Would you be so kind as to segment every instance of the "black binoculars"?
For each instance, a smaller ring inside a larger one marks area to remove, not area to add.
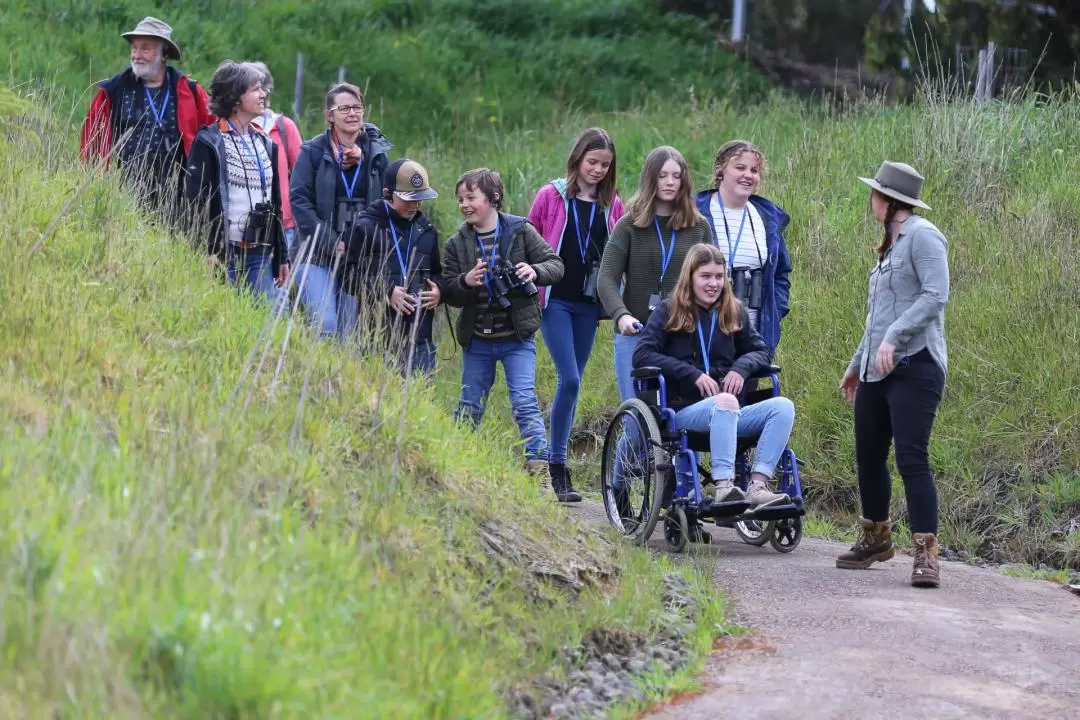
[[[761,268],[753,269],[746,267],[736,267],[731,270],[731,279],[733,292],[736,298],[751,309],[760,310],[762,306],[763,296],[763,272]]]
[[[350,232],[354,224],[365,206],[362,200],[356,199],[340,199],[337,203],[334,228],[336,233],[340,234]]]
[[[583,288],[583,296],[585,300],[592,302],[598,301],[598,283],[599,267],[595,262],[589,264]]]
[[[408,293],[419,300],[420,293],[428,289],[428,282],[430,278],[430,272],[426,269],[418,269],[410,275],[408,287]]]
[[[525,281],[520,278],[513,267],[507,264],[499,264],[492,272],[492,288],[494,298],[502,309],[508,309],[512,306],[508,296],[511,292],[520,291],[522,295],[529,297],[534,296],[539,292],[532,281]]]
[[[273,206],[268,203],[257,203],[247,216],[241,242],[247,246],[261,246],[269,244],[268,237],[273,217]]]

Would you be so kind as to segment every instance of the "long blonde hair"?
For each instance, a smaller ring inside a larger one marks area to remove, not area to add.
[[[710,310],[718,310],[718,325],[725,334],[731,335],[741,329],[741,303],[735,298],[727,272],[724,252],[714,245],[701,243],[693,246],[689,251],[685,259],[672,296],[669,315],[665,327],[667,332],[689,332],[694,329],[698,318],[698,305],[694,296],[693,281],[694,274],[705,265],[714,263],[723,268],[723,285],[719,299]]]
[[[694,226],[701,217],[694,201],[693,182],[688,166],[683,156],[676,148],[669,146],[661,146],[650,152],[643,165],[638,188],[626,204],[626,213],[631,219],[633,225],[640,228],[647,227],[653,222],[659,175],[665,163],[669,160],[675,160],[680,167],[681,177],[680,187],[673,204],[673,211],[670,222],[673,229],[681,230]]]

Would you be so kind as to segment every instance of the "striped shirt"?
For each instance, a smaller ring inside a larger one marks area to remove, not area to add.
[[[228,241],[234,244],[242,242],[248,215],[257,203],[267,203],[271,201],[274,178],[274,170],[262,138],[253,134],[243,137],[229,129],[223,133],[228,197]],[[260,177],[260,165],[264,174]]]
[[[766,227],[757,209],[750,202],[744,207],[747,214],[745,224],[743,220],[744,210],[721,207],[718,192],[711,199],[710,209],[716,234],[717,245],[730,258],[734,250],[734,262],[728,264],[732,267],[746,267],[754,269],[764,266],[768,256],[766,233]],[[743,229],[741,236],[739,230],[741,225]]]
[[[702,216],[694,226],[676,232],[674,252],[666,273],[662,273],[661,242],[653,222],[644,228],[634,226],[629,215],[624,215],[615,226],[605,248],[598,281],[598,291],[604,307],[616,322],[622,315],[629,314],[644,324],[649,316],[649,297],[661,291],[666,297],[673,291],[687,253],[694,244],[711,242],[712,236],[708,221]],[[671,238],[670,218],[660,218],[660,227],[665,247],[669,245]]]

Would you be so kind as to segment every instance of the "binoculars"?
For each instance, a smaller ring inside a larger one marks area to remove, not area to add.
[[[492,286],[494,298],[502,309],[508,309],[512,306],[508,296],[511,292],[520,291],[522,295],[529,297],[537,295],[538,291],[534,283],[530,281],[525,281],[518,277],[514,268],[504,263],[496,267],[492,272]]]
[[[365,205],[360,199],[340,199],[337,203],[334,227],[335,232],[339,234],[350,232],[356,220],[364,209]]]
[[[419,301],[420,293],[428,289],[427,283],[430,278],[430,271],[427,269],[418,269],[412,273],[409,280],[408,289],[408,293]]]
[[[273,216],[273,206],[269,203],[260,202],[256,204],[247,216],[241,242],[248,246],[258,246],[269,245],[268,236]]]
[[[762,306],[763,296],[763,270],[759,268],[752,270],[746,267],[736,267],[731,270],[731,279],[733,292],[736,298],[751,309],[760,310]]]
[[[599,268],[596,263],[590,263],[587,272],[583,288],[583,296],[585,300],[592,302],[597,302],[598,298],[598,280]]]

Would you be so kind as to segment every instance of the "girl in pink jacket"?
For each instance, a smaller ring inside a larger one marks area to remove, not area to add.
[[[553,489],[560,502],[580,502],[582,497],[574,489],[566,463],[569,438],[573,424],[582,376],[591,352],[603,308],[597,296],[596,281],[602,255],[609,233],[623,213],[623,206],[615,189],[616,169],[615,145],[606,131],[600,128],[589,128],[579,135],[568,158],[566,177],[554,180],[540,189],[528,214],[528,218],[563,261],[565,271],[561,282],[541,290],[542,321],[541,332],[556,367],[558,382],[550,419],[549,468]]]

